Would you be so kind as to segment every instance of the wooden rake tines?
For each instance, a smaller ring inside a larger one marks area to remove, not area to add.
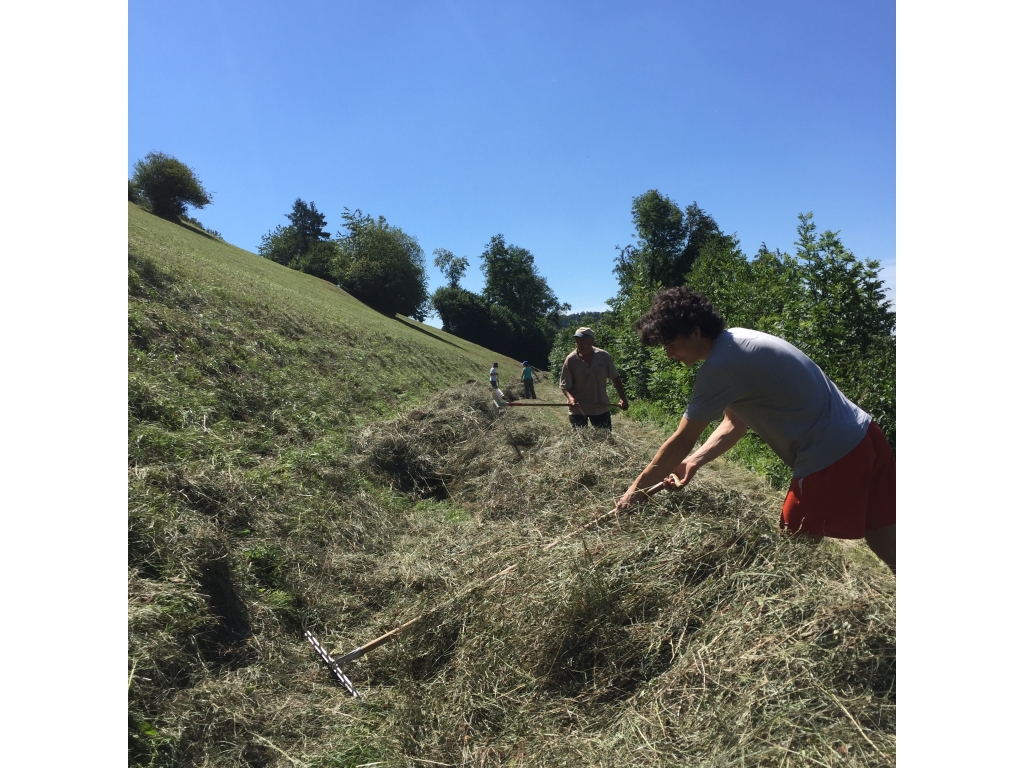
[[[361,699],[362,697],[344,671],[344,665],[393,640],[428,616],[446,606],[463,598],[496,580],[512,573],[518,569],[520,563],[515,563],[473,585],[438,605],[369,642],[354,649],[336,660],[327,652],[309,630],[305,630],[305,637],[313,646],[317,653],[344,687],[354,698]],[[542,552],[549,551],[559,544],[577,536],[609,519],[623,511],[616,507],[593,519],[586,524],[553,540],[541,548]],[[664,489],[664,483],[660,482],[648,488],[637,490],[636,493],[648,498]]]

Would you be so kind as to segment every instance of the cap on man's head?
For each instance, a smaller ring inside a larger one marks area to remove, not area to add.
[[[528,365],[528,361],[524,360],[522,363],[523,367],[524,366]]]
[[[498,362],[494,362],[493,365],[493,366],[497,366],[498,364]]]
[[[588,327],[582,327],[577,329],[574,335],[575,338],[579,338],[588,337],[594,340],[595,336],[594,331]]]

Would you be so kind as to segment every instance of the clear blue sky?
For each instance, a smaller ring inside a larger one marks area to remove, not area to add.
[[[762,242],[792,253],[798,212],[813,211],[820,230],[833,229],[859,258],[880,260],[895,300],[896,212],[896,11],[894,2],[521,2],[489,3],[451,2],[204,2],[129,3],[128,170],[150,150],[165,151],[193,167],[215,202],[193,215],[236,245],[255,251],[263,234],[282,223],[296,197],[315,202],[336,233],[344,207],[382,216],[418,239],[429,266],[430,290],[442,284],[431,251],[441,246],[471,260],[464,286],[474,291],[483,286],[478,257],[494,234],[529,250],[557,296],[578,311],[600,309],[617,288],[612,271],[616,247],[632,242],[631,199],[653,188],[684,206],[695,200],[751,256]]]

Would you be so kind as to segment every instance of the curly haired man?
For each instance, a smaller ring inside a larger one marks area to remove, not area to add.
[[[663,289],[653,300],[651,309],[634,326],[646,346],[662,345],[668,356],[688,366],[704,361],[696,376],[692,396],[677,429],[617,503],[623,509],[636,500],[635,491],[663,480],[670,489],[679,489],[689,483],[700,468],[732,448],[750,428],[793,470],[793,478],[780,515],[780,526],[787,531],[815,538],[865,539],[871,550],[896,573],[896,460],[887,438],[871,416],[850,401],[810,358],[781,337],[742,328],[726,329],[724,320],[705,297],[686,286]],[[723,420],[706,441],[691,454],[701,433],[718,417]]]

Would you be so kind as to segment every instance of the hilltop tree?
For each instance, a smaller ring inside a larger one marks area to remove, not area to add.
[[[639,244],[621,249],[615,269],[621,288],[628,291],[637,286],[650,291],[655,285],[674,286],[683,284],[702,248],[712,241],[723,236],[716,222],[694,202],[682,210],[674,201],[655,190],[651,190],[633,199],[632,216]]]
[[[151,152],[143,159],[136,162],[128,193],[133,194],[133,186],[155,214],[164,218],[175,220],[186,214],[186,205],[199,209],[211,203],[212,199],[200,182],[191,168],[175,158],[160,152]]]
[[[436,248],[433,253],[435,257],[434,264],[442,273],[442,274],[448,282],[448,288],[459,288],[459,282],[464,276],[469,263],[468,259],[464,257],[457,257],[450,250],[442,248]]]
[[[487,248],[481,256],[481,269],[485,274],[484,299],[505,308],[515,317],[523,321],[530,321],[549,317],[557,325],[557,312],[571,309],[568,305],[561,305],[544,278],[536,272],[534,256],[526,249],[505,243],[503,235],[499,234],[492,238]]]
[[[258,249],[259,254],[276,262],[324,279],[333,280],[339,253],[338,245],[331,240],[326,228],[326,216],[317,210],[314,202],[306,203],[298,197],[293,204],[293,210],[285,216],[291,223],[286,226],[278,226],[264,236]]]
[[[386,314],[398,313],[423,321],[426,317],[429,303],[423,254],[416,238],[387,223],[383,215],[375,219],[357,209],[353,212],[346,208],[342,215],[346,229],[337,235],[340,252],[339,264],[345,265],[334,272],[343,288],[360,300]]]
[[[503,235],[499,234],[494,236],[481,256],[481,268],[485,274],[485,284],[482,296],[513,327],[512,335],[506,347],[498,350],[517,358],[526,358],[539,363],[547,359],[558,330],[558,313],[570,310],[570,305],[561,303],[543,278],[536,270],[534,257],[528,250],[505,242]]]

